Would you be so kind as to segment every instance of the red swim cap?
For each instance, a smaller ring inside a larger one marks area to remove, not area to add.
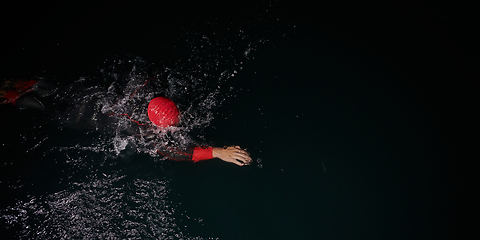
[[[168,98],[164,97],[158,97],[151,100],[148,106],[148,116],[151,121],[156,125],[160,127],[166,127],[176,125],[179,121],[179,111],[177,107],[173,101]]]

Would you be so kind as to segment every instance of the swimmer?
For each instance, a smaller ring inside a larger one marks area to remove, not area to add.
[[[160,153],[170,159],[180,161],[190,161],[197,162],[217,158],[227,162],[235,164],[239,166],[245,166],[250,164],[252,160],[247,151],[238,146],[222,147],[224,148],[214,147],[199,147],[201,146],[190,147],[187,152],[176,151],[166,146],[161,146],[156,150]],[[173,101],[165,97],[158,97],[151,100],[148,106],[148,117],[153,124],[159,128],[164,128],[177,125],[179,121],[179,110]]]

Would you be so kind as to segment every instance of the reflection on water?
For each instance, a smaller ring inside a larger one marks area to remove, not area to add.
[[[6,188],[18,194],[16,202],[0,210],[0,223],[17,238],[26,239],[72,238],[105,239],[127,238],[132,239],[204,239],[184,233],[177,225],[179,218],[193,219],[201,223],[202,218],[191,218],[185,213],[178,213],[174,202],[170,200],[169,180],[161,176],[139,176],[138,167],[128,169],[130,158],[145,159],[155,168],[161,159],[154,147],[160,145],[173,145],[181,150],[189,145],[207,142],[200,134],[193,135],[193,130],[205,128],[214,117],[213,110],[227,98],[235,95],[235,89],[227,85],[227,81],[242,69],[243,59],[249,58],[257,42],[236,43],[238,52],[226,45],[214,44],[208,37],[198,39],[200,46],[195,45],[192,56],[181,64],[159,69],[137,57],[106,60],[96,73],[80,78],[66,88],[57,90],[50,110],[52,117],[43,121],[35,122],[30,135],[24,134],[25,142],[32,143],[25,152],[25,156],[39,166],[49,166],[37,169],[38,175],[25,178],[16,176],[23,174],[22,170],[2,179],[2,189]],[[161,131],[150,124],[146,111],[149,100],[159,95],[168,97],[177,103],[182,114],[180,125]],[[5,170],[22,168],[21,164],[14,161],[6,161],[1,167]],[[25,186],[29,186],[28,195],[22,191]],[[41,128],[48,123],[50,129]],[[50,179],[59,179],[55,183]],[[34,138],[29,136],[37,134]]]

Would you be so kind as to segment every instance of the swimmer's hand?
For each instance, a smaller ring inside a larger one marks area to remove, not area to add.
[[[213,156],[214,158],[218,158],[226,162],[234,163],[235,164],[241,166],[249,165],[252,161],[251,156],[250,158],[249,153],[242,149],[238,146],[223,148],[213,148]]]

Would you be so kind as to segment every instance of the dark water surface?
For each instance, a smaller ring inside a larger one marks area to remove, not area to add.
[[[57,13],[67,23],[61,24],[53,17],[47,17],[38,23],[19,22],[18,27],[29,27],[23,31],[13,27],[9,32],[19,38],[2,60],[10,67],[1,74],[3,79],[33,77],[55,93],[43,100],[47,110],[19,109],[14,106],[1,106],[2,122],[0,176],[0,228],[5,239],[373,239],[451,239],[454,235],[454,166],[450,165],[451,149],[446,127],[450,122],[437,114],[433,93],[418,94],[429,82],[413,83],[404,76],[421,73],[392,67],[399,59],[387,54],[397,52],[380,45],[375,53],[365,50],[379,39],[373,36],[365,48],[360,47],[368,33],[358,34],[342,20],[331,11],[329,22],[303,7],[290,11],[297,4],[261,3],[251,7],[241,5],[198,13],[194,8],[166,5],[167,16],[152,8],[102,5],[92,9],[85,7],[75,14]],[[250,152],[255,164],[243,167],[214,160],[197,163],[167,161],[148,149],[149,142],[133,140],[128,133],[135,125],[125,118],[111,118],[107,113],[112,109],[136,114],[137,119],[142,119],[142,100],[160,91],[177,102],[186,117],[182,126],[171,135],[159,135],[158,141],[178,140],[184,143],[205,143],[216,146],[240,145]],[[165,81],[131,101],[128,96],[152,76]],[[38,42],[24,39],[36,35],[42,37]],[[120,87],[115,91],[108,88],[113,83]],[[357,37],[355,44],[347,36]]]

